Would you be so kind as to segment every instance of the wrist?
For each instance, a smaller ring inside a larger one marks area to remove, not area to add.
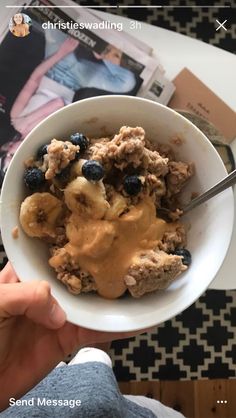
[[[54,57],[56,61],[56,62],[61,59],[63,58],[64,54],[62,51],[58,50],[54,55]]]

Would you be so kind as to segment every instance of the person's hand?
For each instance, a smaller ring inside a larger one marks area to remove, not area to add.
[[[78,47],[79,43],[79,41],[73,38],[67,38],[61,45],[58,49],[57,54],[58,54],[62,57],[63,57],[72,52]]]
[[[131,334],[123,333],[111,333],[91,331],[67,322],[65,313],[51,294],[49,285],[46,281],[25,283],[20,283],[9,262],[0,274],[0,400],[0,410],[8,406],[10,397],[19,398],[33,387],[41,380],[62,360],[68,355],[76,351],[82,346],[88,346],[95,343],[111,341],[115,339],[129,338]],[[132,334],[133,335],[146,331],[144,330]]]

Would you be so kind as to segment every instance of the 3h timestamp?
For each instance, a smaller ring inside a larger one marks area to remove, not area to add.
[[[141,22],[135,20],[131,20],[129,23],[129,28],[132,30],[140,30],[142,29],[142,25]]]

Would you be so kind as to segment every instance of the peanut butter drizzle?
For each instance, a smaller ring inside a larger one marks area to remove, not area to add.
[[[166,231],[175,230],[177,223],[166,223],[164,220],[156,218],[156,209],[152,200],[148,198],[136,206],[132,207],[129,212],[114,221],[86,219],[74,214],[71,215],[66,231],[69,242],[65,247],[72,257],[76,259],[81,267],[92,275],[96,281],[98,293],[103,297],[111,299],[117,298],[123,294],[127,288],[124,282],[124,277],[131,264],[134,257],[143,250],[154,249],[158,242]]]

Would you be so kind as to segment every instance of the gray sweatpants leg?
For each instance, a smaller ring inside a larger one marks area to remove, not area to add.
[[[125,398],[139,405],[152,411],[155,416],[159,418],[186,418],[182,414],[164,405],[159,401],[142,396],[124,395]],[[102,362],[106,364],[110,367],[112,367],[112,363],[110,357],[104,352],[98,349],[92,348],[85,348],[80,350],[73,360],[72,360],[70,364],[79,364],[90,361],[98,361]]]

